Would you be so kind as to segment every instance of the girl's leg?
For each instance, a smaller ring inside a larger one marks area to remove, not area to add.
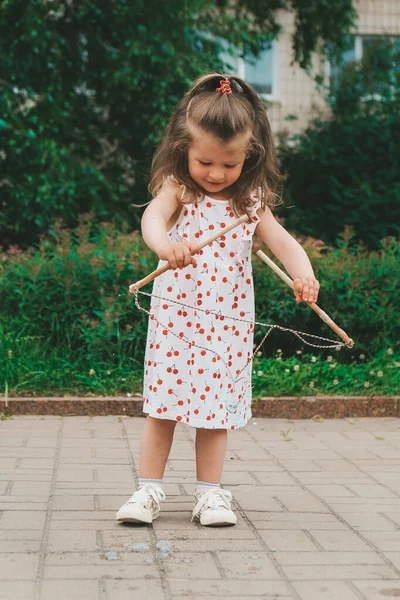
[[[221,489],[220,485],[227,445],[227,430],[219,429],[212,430],[206,429],[196,429],[196,452],[197,482],[195,494],[195,505],[191,518],[197,520],[203,525],[212,526],[235,525],[238,519],[231,509],[232,494],[227,490]]]
[[[226,451],[227,445],[227,430],[223,429],[199,429],[196,430],[196,461],[197,481],[219,484],[221,479]]]
[[[160,510],[159,501],[165,499],[165,495],[162,489],[162,481],[166,464],[172,443],[176,421],[158,419],[147,416],[145,423],[140,445],[139,486],[130,499],[118,511],[116,517],[117,521],[150,523],[158,517]]]
[[[163,478],[166,464],[170,451],[172,443],[176,421],[155,418],[147,416],[145,422],[144,428],[141,439],[140,450],[139,477],[145,479],[154,479],[159,480]]]

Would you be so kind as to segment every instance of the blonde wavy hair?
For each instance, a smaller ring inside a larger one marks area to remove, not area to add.
[[[263,208],[267,205],[272,207],[281,203],[280,194],[282,178],[279,169],[270,126],[263,102],[253,88],[242,79],[236,76],[229,76],[232,94],[216,93],[222,79],[227,77],[218,73],[211,73],[199,77],[177,105],[167,127],[161,143],[153,159],[149,186],[149,190],[153,196],[157,195],[167,178],[172,177],[182,188],[182,203],[198,201],[205,194],[191,177],[188,168],[188,148],[192,141],[191,125],[212,134],[224,142],[248,130],[252,132],[246,157],[240,177],[235,183],[231,202],[233,211],[238,215],[247,213],[253,202],[250,197],[251,193],[256,192]]]

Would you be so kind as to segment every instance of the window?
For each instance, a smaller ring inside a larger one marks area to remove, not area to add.
[[[400,37],[394,37],[374,35],[359,35],[351,38],[351,47],[342,54],[339,62],[326,62],[326,69],[327,82],[330,86],[333,92],[338,89],[341,79],[346,72],[350,72],[359,65],[362,64],[366,79],[365,83],[369,94],[380,95],[388,85],[388,81],[394,71],[395,63],[394,59],[395,53],[399,54],[400,50]],[[392,53],[387,51],[390,46],[392,49]]]
[[[269,49],[262,51],[258,58],[250,57],[243,59],[237,56],[231,56],[227,50],[221,55],[221,59],[228,65],[227,73],[237,74],[254,87],[260,96],[264,99],[274,101],[278,100],[278,44],[275,40]]]

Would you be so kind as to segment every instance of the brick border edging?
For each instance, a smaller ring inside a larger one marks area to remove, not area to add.
[[[400,396],[293,396],[291,397],[265,397],[254,400],[252,406],[253,417],[304,419],[318,416],[324,418],[371,417],[400,417]],[[44,397],[30,398],[24,397],[0,398],[0,413],[11,415],[103,416],[112,415],[144,416],[142,412],[142,398],[137,396],[130,398],[123,396],[114,397],[56,397],[48,398]]]

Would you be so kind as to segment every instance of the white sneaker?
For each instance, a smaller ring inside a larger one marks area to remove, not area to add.
[[[126,522],[137,522],[150,523],[159,516],[160,508],[159,501],[165,499],[165,495],[161,487],[154,484],[144,484],[139,490],[135,491],[131,497],[119,510],[116,515],[116,520]]]
[[[195,519],[199,521],[201,525],[210,526],[217,526],[236,525],[237,519],[231,508],[232,493],[227,490],[219,488],[213,488],[195,497],[196,503],[192,515],[192,521]]]

